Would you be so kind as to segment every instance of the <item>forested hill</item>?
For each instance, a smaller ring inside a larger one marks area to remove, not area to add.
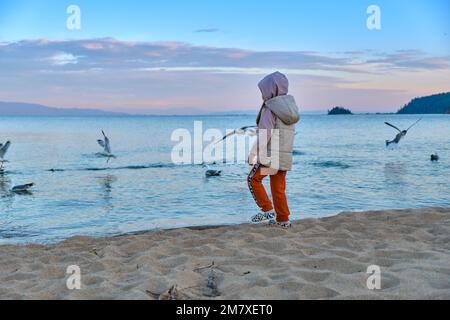
[[[413,100],[398,111],[398,114],[443,114],[450,113],[450,92],[444,93],[423,97],[413,99]]]
[[[352,112],[350,110],[343,107],[334,107],[333,109],[328,111],[328,115],[352,115]]]

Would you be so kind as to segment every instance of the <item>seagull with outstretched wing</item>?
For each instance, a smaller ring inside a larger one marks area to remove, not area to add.
[[[6,160],[4,160],[4,157],[9,148],[11,144],[10,140],[9,142],[8,140],[5,144],[1,144],[0,142],[0,170],[3,167],[4,163],[9,162]]]
[[[386,141],[386,146],[388,147],[392,145],[393,144],[399,144],[402,139],[406,136],[410,129],[419,123],[422,119],[423,118],[421,118],[417,121],[406,130],[400,130],[399,128],[392,124],[388,122],[385,122],[385,124],[393,128],[399,132],[396,137],[392,140],[391,141],[387,140]]]
[[[104,138],[103,140],[101,139],[97,140],[98,144],[104,149],[103,153],[99,153],[100,156],[108,158],[108,162],[110,158],[116,158],[112,153],[109,139],[106,135],[104,131],[102,129],[102,133]]]
[[[257,127],[255,126],[247,126],[237,129],[234,130],[223,137],[220,141],[216,142],[216,144],[225,140],[232,136],[237,135],[243,135],[247,134],[250,136],[255,136]]]
[[[103,130],[102,131],[102,135],[103,133],[104,140],[99,139],[97,141],[100,146],[104,148],[104,153],[107,154],[111,154],[110,140],[109,139],[105,134]]]

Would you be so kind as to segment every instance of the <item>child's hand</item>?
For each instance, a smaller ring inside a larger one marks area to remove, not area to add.
[[[255,160],[254,162],[256,155],[252,153],[250,153],[248,157],[248,164],[251,166],[255,164]]]

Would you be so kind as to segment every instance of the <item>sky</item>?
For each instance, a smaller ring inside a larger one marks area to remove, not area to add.
[[[170,0],[163,1],[119,0],[112,1],[99,0],[0,0],[0,101],[15,101],[45,104],[51,106],[93,108],[142,114],[216,112],[240,110],[257,110],[262,102],[256,85],[264,75],[279,70],[290,78],[290,90],[304,111],[323,111],[338,105],[347,107],[357,112],[374,111],[378,112],[395,111],[416,96],[450,91],[450,0],[319,0],[315,1],[299,0]],[[67,29],[67,9],[71,4],[80,7],[80,30]],[[368,9],[373,4],[380,8],[381,30],[371,30],[367,27]]]

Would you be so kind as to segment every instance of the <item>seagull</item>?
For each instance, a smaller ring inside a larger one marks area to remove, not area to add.
[[[0,142],[0,160],[1,166],[0,164],[0,169],[3,168],[4,163],[6,163],[9,161],[5,160],[4,161],[4,157],[9,148],[11,144],[10,140],[9,142],[8,140],[5,144],[1,144]]]
[[[104,148],[104,149],[103,153],[99,153],[100,156],[107,157],[108,159],[108,163],[110,158],[116,158],[112,153],[111,151],[110,142],[109,138],[105,135],[104,131],[102,129],[102,135],[103,133],[104,140],[99,139],[97,141],[100,146]]]
[[[255,136],[257,127],[255,126],[247,126],[237,129],[234,130],[223,137],[220,141],[216,142],[216,144],[227,139],[228,138],[235,135],[243,135],[247,134],[250,136]]]
[[[397,127],[387,122],[384,123],[400,132],[399,133],[395,138],[393,141],[386,140],[386,146],[388,147],[392,144],[399,144],[399,143],[407,134],[412,127],[413,127],[423,119],[421,118],[417,121],[406,130],[401,130]]]
[[[30,183],[28,184],[27,184],[15,186],[11,189],[12,192],[17,193],[24,193],[29,192],[29,189],[34,186],[34,183]]]
[[[205,165],[203,166],[207,168],[206,174],[205,172],[206,177],[214,177],[221,176],[222,171],[221,170],[217,170],[211,169],[207,164],[203,164]]]

